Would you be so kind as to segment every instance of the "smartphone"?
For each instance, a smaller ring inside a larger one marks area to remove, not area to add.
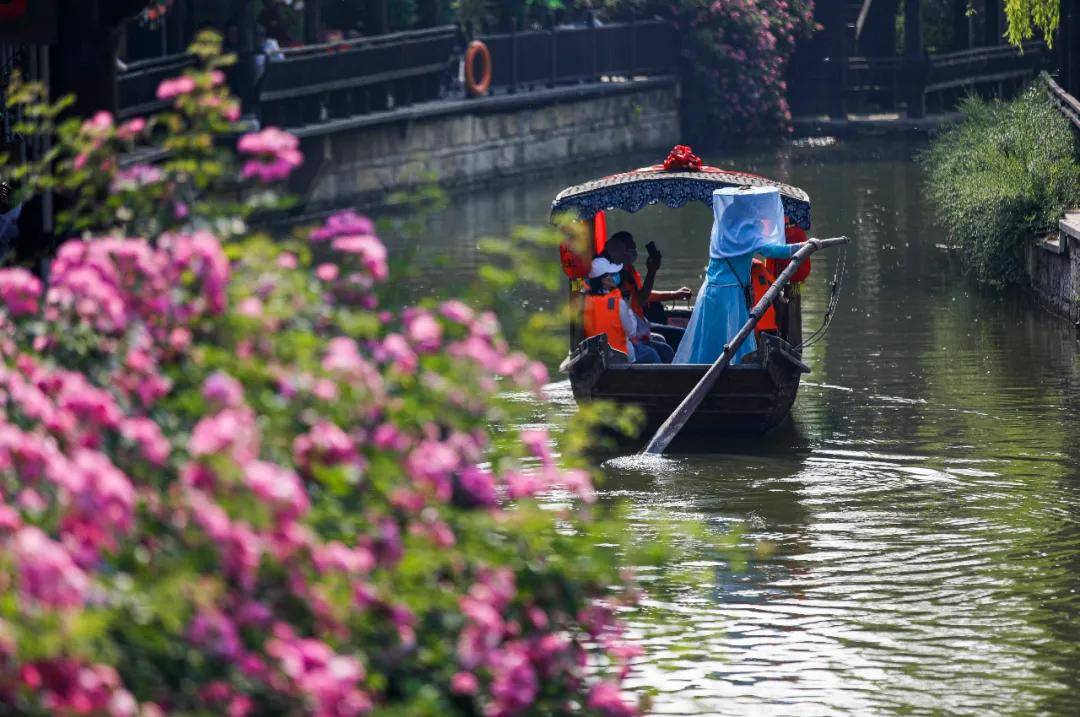
[[[647,252],[650,257],[654,257],[659,255],[659,252],[654,241],[649,241],[645,247]]]

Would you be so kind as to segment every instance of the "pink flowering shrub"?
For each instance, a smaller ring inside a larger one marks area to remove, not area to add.
[[[167,163],[111,173],[120,136],[144,131],[138,121],[122,131],[105,115],[80,124],[86,166],[105,167],[106,181],[135,183],[126,226],[146,229],[142,236],[123,235],[105,213],[88,218],[97,233],[63,243],[45,283],[19,268],[0,271],[0,581],[0,703],[14,713],[124,717],[170,715],[539,715],[571,713],[613,717],[639,713],[638,701],[620,686],[639,650],[625,640],[617,613],[636,596],[621,569],[630,546],[595,501],[591,478],[547,431],[518,428],[536,420],[548,374],[543,366],[509,347],[492,312],[460,299],[397,307],[385,305],[391,259],[369,219],[341,212],[301,239],[277,240],[214,228],[244,223],[186,185],[187,219],[164,221],[150,200],[173,171]],[[294,166],[292,141],[267,134],[240,140],[239,150]],[[216,85],[213,76],[198,73],[161,91],[183,106]],[[96,188],[100,179],[74,171],[68,189]],[[538,496],[555,493],[560,508],[541,508]],[[182,148],[191,135],[180,133],[166,139]]]
[[[612,17],[622,17],[630,10],[641,16],[657,16],[672,21],[680,34],[684,58],[682,75],[684,115],[690,138],[723,143],[725,137],[754,135],[775,136],[789,131],[791,116],[787,101],[787,63],[798,39],[808,37],[814,31],[813,0],[607,0],[604,4]]]

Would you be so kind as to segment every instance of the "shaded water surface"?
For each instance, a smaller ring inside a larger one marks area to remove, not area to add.
[[[960,279],[920,188],[922,175],[909,158],[918,147],[894,142],[855,142],[826,146],[795,146],[749,154],[709,154],[706,159],[788,181],[809,191],[814,203],[815,236],[852,235],[841,307],[828,336],[806,353],[813,370],[798,396],[791,427],[760,441],[718,446],[720,453],[682,453],[655,465],[624,457],[605,462],[605,494],[625,498],[643,525],[680,517],[704,522],[718,536],[741,524],[748,546],[765,541],[775,552],[737,572],[722,561],[705,564],[700,581],[648,606],[635,623],[651,650],[634,679],[658,689],[657,714],[1080,714],[1080,450],[1072,436],[1080,422],[1080,374],[1070,327],[1018,298],[986,295]],[[551,198],[560,187],[623,167],[613,165],[576,168],[563,175],[457,199],[447,213],[440,243],[459,264],[473,261],[475,238],[524,222],[543,222]],[[709,212],[697,207],[677,212],[657,207],[612,220],[612,229],[630,227],[643,242],[654,238],[665,252],[663,287],[698,286],[707,250]],[[836,255],[818,259],[805,293],[807,331],[819,324]],[[567,384],[553,386],[553,399],[572,411]]]

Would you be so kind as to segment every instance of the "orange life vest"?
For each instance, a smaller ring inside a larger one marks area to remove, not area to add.
[[[584,330],[586,338],[606,333],[610,347],[628,354],[627,337],[621,321],[619,306],[622,296],[617,288],[607,294],[601,295],[590,294],[585,296],[584,309]]]
[[[775,281],[775,277],[768,269],[763,261],[755,258],[752,263],[750,279],[752,287],[755,305],[759,302]],[[755,332],[768,331],[778,331],[778,326],[774,304],[767,309],[755,327]]]

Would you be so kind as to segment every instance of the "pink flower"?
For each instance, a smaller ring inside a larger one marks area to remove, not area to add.
[[[84,121],[82,125],[82,131],[94,134],[101,134],[106,133],[114,126],[113,117],[108,111],[99,111],[89,119]]]
[[[632,717],[637,714],[637,709],[623,700],[621,690],[617,684],[605,681],[595,684],[590,690],[587,701],[587,706],[592,709],[598,710],[608,717]]]
[[[393,333],[385,337],[376,350],[376,356],[379,360],[392,363],[397,371],[404,374],[412,374],[416,370],[418,363],[418,357],[404,337],[399,334]]]
[[[462,302],[458,300],[450,300],[443,303],[440,309],[440,313],[446,318],[460,324],[467,325],[473,320],[475,313],[472,309]]]
[[[188,76],[181,76],[181,77],[164,80],[159,86],[156,93],[159,100],[167,101],[194,92],[197,87],[195,79]]]
[[[329,218],[324,226],[312,232],[309,239],[314,242],[320,242],[329,240],[339,236],[350,235],[374,235],[374,224],[370,219],[361,216],[350,209],[333,215]]]
[[[249,409],[226,409],[215,415],[203,418],[194,427],[188,448],[192,455],[197,457],[218,454],[230,454],[238,463],[246,463],[256,458],[258,447],[258,436],[256,431],[254,414]]]
[[[145,131],[147,124],[144,118],[139,117],[130,120],[121,125],[117,131],[117,136],[122,139],[131,141],[135,139]]]
[[[496,505],[497,499],[494,476],[489,472],[476,467],[468,467],[459,472],[457,483],[462,502],[467,506],[476,506],[491,507]]]
[[[479,683],[474,673],[462,671],[457,673],[452,677],[450,690],[455,694],[465,696],[474,695],[478,691]]]
[[[242,385],[233,377],[221,371],[216,371],[203,382],[202,396],[216,408],[238,408],[244,404],[244,394]]]
[[[271,463],[255,461],[247,465],[244,472],[245,480],[256,495],[270,503],[280,517],[291,521],[305,514],[309,507],[309,499],[299,478],[294,472]]]
[[[405,463],[406,471],[420,484],[431,488],[441,500],[449,500],[452,493],[451,474],[460,465],[460,457],[456,451],[444,443],[427,439],[417,446],[408,456]]]
[[[533,497],[544,490],[546,486],[539,476],[533,473],[527,473],[512,471],[507,473],[505,478],[511,499],[519,499]]]
[[[358,257],[364,267],[375,281],[384,280],[388,275],[387,254],[386,248],[379,239],[372,235],[344,235],[332,240],[331,245],[333,249],[342,253]]]
[[[187,637],[193,644],[206,649],[212,654],[230,661],[236,660],[242,652],[242,646],[238,632],[233,621],[220,611],[204,609],[194,616],[187,630]]]
[[[159,467],[164,465],[168,458],[171,451],[170,443],[163,435],[159,426],[149,418],[126,418],[122,423],[121,432],[125,439],[137,446],[143,458],[153,465]]]
[[[406,330],[409,340],[422,352],[436,351],[441,345],[442,333],[442,327],[431,315],[425,312],[418,312],[406,318]]]
[[[61,609],[70,609],[79,607],[84,603],[89,586],[89,579],[63,547],[52,540],[36,527],[28,526],[21,529],[13,539],[12,550],[19,574],[19,590],[24,601]]]
[[[292,171],[303,163],[303,156],[299,149],[299,140],[293,135],[274,127],[269,127],[257,133],[250,133],[241,137],[237,145],[239,153],[257,156],[245,164],[242,170],[242,175],[245,179],[256,178],[265,183],[286,179]]]
[[[524,711],[535,701],[539,688],[539,684],[536,673],[523,646],[519,643],[511,643],[495,653],[489,662],[493,677],[490,691],[499,714],[510,715]]]
[[[26,270],[13,268],[0,269],[0,298],[3,302],[12,316],[18,317],[37,313],[39,300],[43,289],[41,281],[35,276]]]
[[[328,263],[321,263],[316,269],[315,273],[316,277],[325,282],[331,282],[336,280],[340,274],[340,269],[336,264]]]
[[[144,164],[138,164],[119,171],[113,179],[111,186],[113,192],[135,191],[150,185],[160,183],[164,178],[164,173],[156,166]]]
[[[297,466],[304,470],[309,470],[316,464],[332,466],[353,462],[357,459],[357,452],[353,442],[345,432],[336,425],[327,421],[320,421],[307,433],[297,437],[294,442],[294,458]]]

